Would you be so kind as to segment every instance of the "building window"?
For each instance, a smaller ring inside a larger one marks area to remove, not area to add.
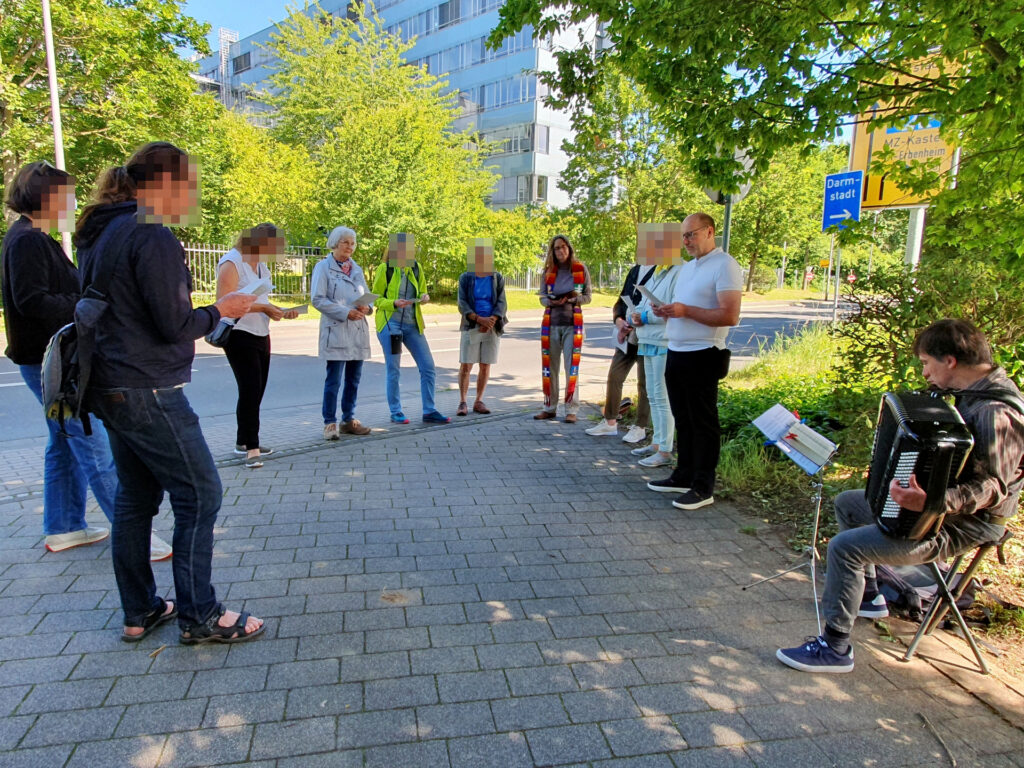
[[[535,125],[535,151],[544,154],[549,154],[549,127],[544,125]]]
[[[251,67],[251,54],[247,52],[236,57],[232,61],[232,65],[233,73],[236,74],[249,70]]]
[[[547,200],[548,186],[548,176],[537,175],[536,192],[536,199],[542,201]]]

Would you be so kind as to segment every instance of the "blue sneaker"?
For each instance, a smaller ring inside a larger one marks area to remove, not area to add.
[[[424,423],[428,423],[445,424],[450,423],[451,419],[437,411],[433,411],[423,415],[422,419]]]
[[[887,605],[885,598],[882,594],[878,594],[871,600],[862,600],[857,616],[861,617],[875,619],[885,618],[889,616]]]
[[[776,656],[783,664],[798,670],[808,672],[835,673],[845,673],[852,672],[854,668],[854,662],[852,644],[846,653],[841,655],[832,650],[824,639],[820,637],[809,637],[803,646],[777,650]]]
[[[396,413],[392,413],[390,417],[392,422],[398,424],[410,424],[409,419],[401,412]]]

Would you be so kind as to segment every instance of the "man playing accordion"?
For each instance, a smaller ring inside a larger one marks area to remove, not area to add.
[[[821,603],[825,624],[824,633],[797,647],[777,650],[777,658],[789,667],[808,672],[843,673],[853,671],[854,661],[850,636],[856,617],[881,618],[889,615],[884,597],[878,592],[874,564],[916,565],[949,558],[1001,537],[1006,521],[1015,514],[1024,480],[1024,414],[1005,400],[1020,402],[1021,392],[1001,368],[994,366],[990,345],[984,335],[968,321],[943,318],[919,332],[912,347],[923,366],[922,374],[931,387],[943,390],[971,390],[982,394],[957,396],[957,409],[974,437],[975,445],[958,479],[945,493],[945,521],[937,534],[918,541],[887,536],[877,525],[863,491],[844,491],[834,500],[839,532],[828,544],[826,583]],[[888,488],[893,501],[906,510],[923,511],[926,494],[913,474],[904,488],[894,479]]]

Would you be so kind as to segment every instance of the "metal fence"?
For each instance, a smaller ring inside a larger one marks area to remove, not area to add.
[[[325,248],[311,247],[288,247],[286,254],[269,265],[275,290],[273,296],[306,303],[310,298],[310,281],[314,266],[329,253]],[[215,296],[218,262],[230,247],[208,244],[185,243],[184,247],[188,265],[193,276],[194,292],[203,295]],[[630,266],[607,263],[589,263],[594,290],[618,292]],[[534,292],[539,291],[541,283],[539,264],[537,269],[504,275],[508,289]],[[435,296],[456,296],[459,274],[428,274],[428,281]],[[368,282],[372,282],[373,267],[365,267]]]

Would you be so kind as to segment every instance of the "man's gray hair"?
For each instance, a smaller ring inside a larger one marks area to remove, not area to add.
[[[331,231],[327,239],[326,247],[330,250],[333,250],[344,236],[350,235],[356,241],[356,234],[354,230],[348,227],[342,226],[338,226]]]

